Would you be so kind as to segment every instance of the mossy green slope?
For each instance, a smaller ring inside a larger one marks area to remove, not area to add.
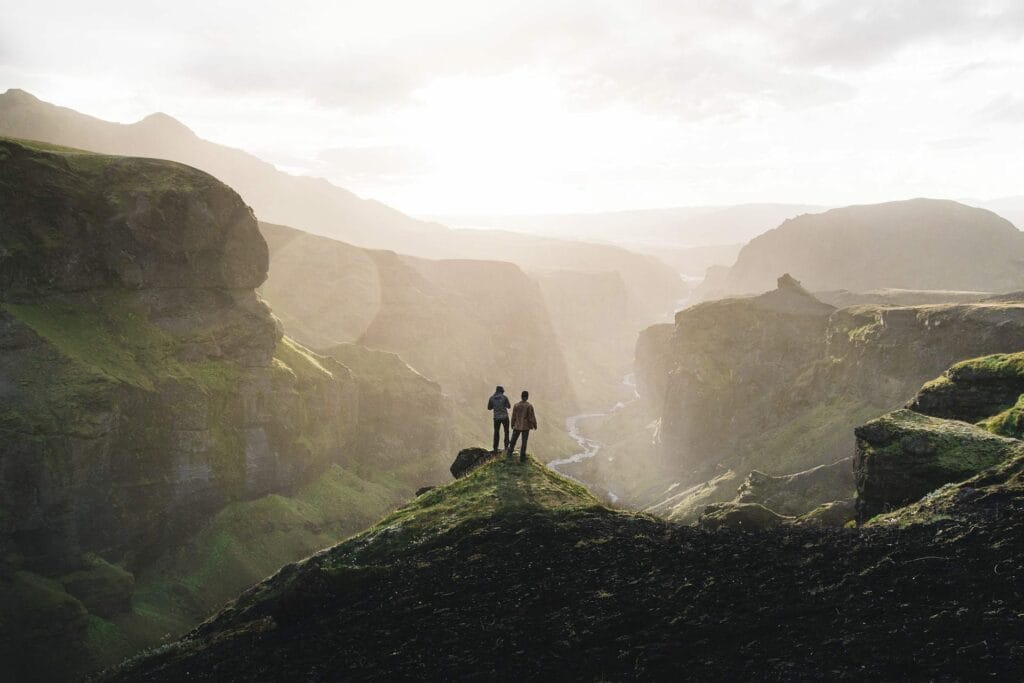
[[[438,425],[419,435],[427,448],[393,454],[395,443],[370,439],[355,430],[361,386],[372,383],[375,367],[361,368],[358,386],[349,367],[333,358],[317,354],[286,337],[254,289],[267,277],[268,253],[251,211],[232,189],[194,168],[155,159],[132,159],[0,138],[0,475],[0,660],[13,678],[74,679],[186,631],[253,582],[364,527],[446,471],[447,451],[437,440]],[[383,395],[391,385],[396,373],[379,378]],[[402,467],[380,466],[403,458]]]

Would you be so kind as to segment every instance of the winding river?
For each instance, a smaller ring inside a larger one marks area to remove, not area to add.
[[[636,390],[634,373],[629,373],[623,379],[622,385],[631,392],[631,398],[624,402],[620,401],[606,411],[585,413],[571,416],[566,421],[566,429],[570,436],[575,440],[582,450],[568,457],[551,461],[548,466],[563,475],[586,486],[594,488],[592,483],[583,481],[564,471],[562,467],[579,463],[592,458],[598,454],[604,444],[583,434],[580,427],[580,422],[585,419],[609,416],[621,410],[638,399],[639,395]],[[618,500],[618,496],[609,489],[603,489],[613,504]]]

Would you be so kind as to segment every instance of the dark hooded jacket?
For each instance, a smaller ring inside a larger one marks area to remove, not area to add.
[[[493,411],[493,418],[496,420],[503,420],[509,418],[508,410],[512,406],[506,394],[497,392],[488,399],[487,409]]]

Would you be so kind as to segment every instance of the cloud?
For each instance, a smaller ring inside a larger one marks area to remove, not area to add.
[[[909,46],[926,41],[939,39],[961,43],[969,42],[979,36],[1018,39],[1024,34],[1024,6],[1014,0],[965,2],[958,0],[903,0],[899,3],[880,0],[863,0],[856,2],[795,2],[778,4],[770,22],[780,27],[779,37],[787,47],[785,51],[794,62],[815,66],[852,67],[868,65],[886,60]]]
[[[378,183],[403,181],[430,171],[432,166],[419,150],[408,146],[362,146],[323,149],[317,156],[319,167],[317,172],[340,181],[355,183],[374,182]]]
[[[89,41],[75,59],[92,70],[143,70],[172,76],[214,92],[306,99],[323,107],[368,114],[410,105],[417,92],[439,79],[465,76],[488,77],[526,68],[558,76],[578,107],[628,103],[685,118],[735,115],[769,101],[786,107],[808,107],[842,100],[855,95],[848,75],[884,62],[915,43],[939,40],[965,43],[981,36],[1015,40],[1024,35],[1024,3],[1007,0],[857,0],[764,0],[754,3],[738,0],[622,3],[611,0],[490,0],[485,3],[457,0],[422,3],[381,0],[371,3],[296,1],[287,5],[219,0],[184,11],[161,10],[158,16],[134,3],[99,0],[98,5],[44,1],[19,4],[0,30],[0,58],[27,67],[65,62],[66,46],[81,44],[81,35],[105,37]],[[15,26],[44,24],[49,30],[14,44]],[[57,25],[46,19],[60,15]]]
[[[1024,123],[1024,97],[1005,93],[993,99],[977,112],[978,118],[984,122],[1005,123],[1013,123],[1017,124]]]
[[[931,148],[939,151],[954,150],[960,150],[975,147],[985,142],[987,138],[976,136],[960,136],[956,137],[940,139],[934,140],[928,143]]]

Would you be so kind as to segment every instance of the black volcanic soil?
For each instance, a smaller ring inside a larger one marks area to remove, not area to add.
[[[1014,499],[967,524],[924,525],[906,529],[785,530],[766,532],[704,532],[643,517],[599,510],[514,512],[473,520],[414,550],[341,573],[325,574],[265,606],[265,617],[225,629],[201,628],[186,651],[167,649],[119,672],[116,680],[339,680],[380,678],[547,679],[557,675],[595,680],[688,678],[746,680],[841,679],[1019,679],[1024,671],[1024,505]]]

